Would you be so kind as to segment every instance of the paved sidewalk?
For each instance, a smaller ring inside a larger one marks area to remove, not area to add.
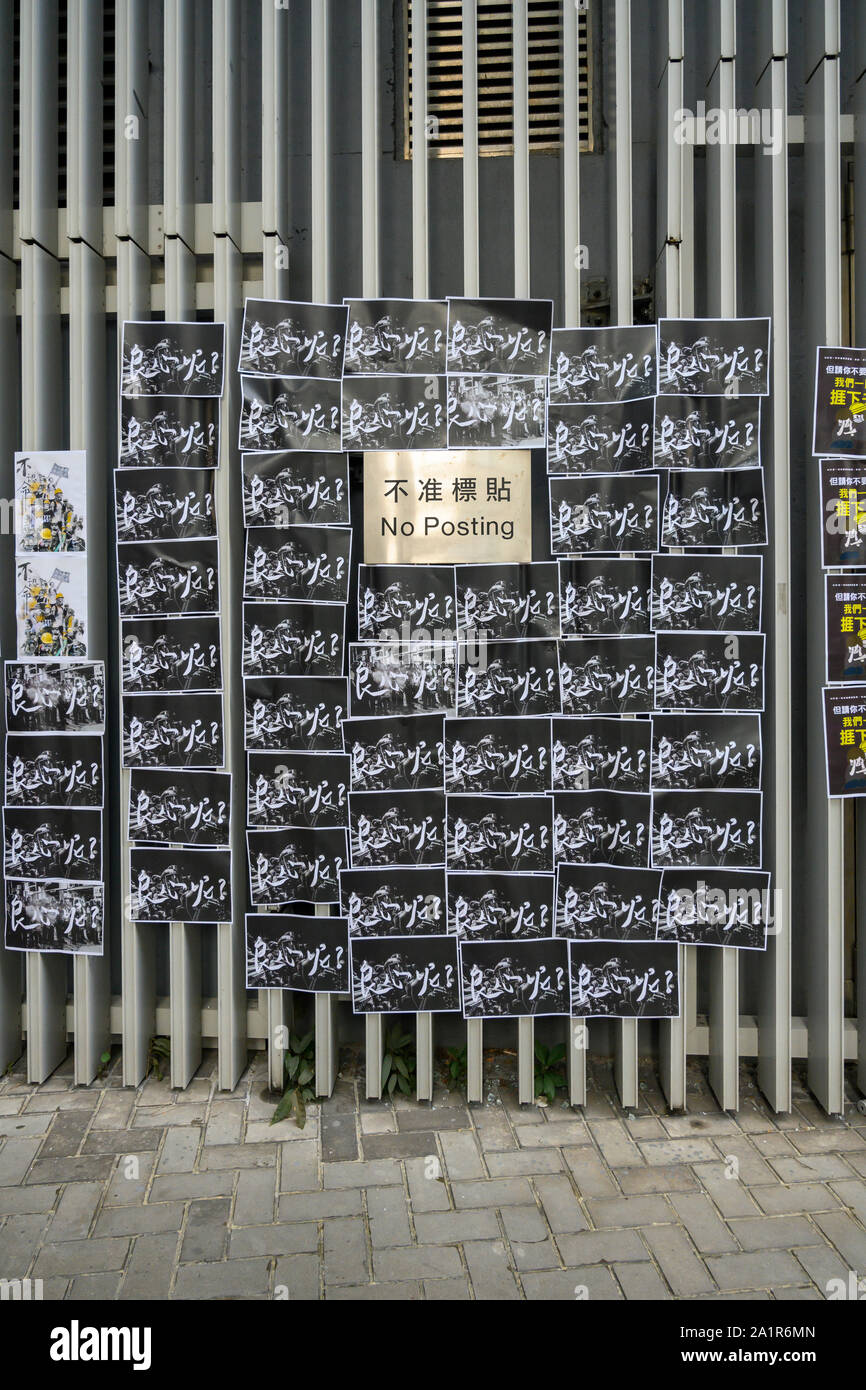
[[[216,1092],[212,1054],[185,1092],[151,1079],[135,1091],[120,1088],[117,1061],[105,1079],[86,1089],[72,1086],[68,1064],[40,1087],[29,1086],[16,1071],[0,1080],[0,1279],[42,1279],[45,1299],[656,1299],[825,1299],[829,1280],[866,1275],[866,1120],[851,1091],[845,1121],[827,1119],[795,1079],[795,1110],[790,1116],[772,1117],[744,1066],[741,1111],[736,1119],[718,1111],[699,1066],[689,1068],[689,1114],[669,1116],[651,1069],[642,1076],[640,1111],[631,1116],[618,1105],[609,1068],[593,1065],[586,1109],[520,1107],[510,1086],[491,1078],[487,1105],[469,1108],[462,1097],[439,1088],[432,1106],[365,1102],[358,1057],[347,1051],[333,1098],[311,1112],[303,1132],[290,1122],[269,1126],[275,1100],[265,1094],[264,1058],[255,1059],[232,1094]]]

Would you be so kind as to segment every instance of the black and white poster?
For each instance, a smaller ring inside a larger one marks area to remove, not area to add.
[[[651,559],[599,559],[563,560],[559,562],[562,637],[595,636],[619,636],[650,633]]]
[[[738,469],[760,467],[760,397],[673,397],[660,397],[655,403],[653,459],[655,467],[682,470]]]
[[[343,671],[345,606],[335,604],[293,602],[283,603],[263,602],[243,604],[243,674],[249,676],[341,676]]]
[[[344,371],[345,376],[370,375],[442,375],[446,368],[447,307],[445,301],[386,299],[349,299],[348,303],[348,323]]]
[[[66,552],[61,555],[35,555],[31,557],[16,556],[17,630],[17,653],[19,658],[82,657],[87,656],[87,556],[82,552]]]
[[[764,707],[764,636],[754,633],[740,634],[666,633],[656,634],[656,708],[662,712],[667,710],[748,711],[761,712]]]
[[[520,373],[546,378],[550,371],[553,304],[547,300],[489,299],[448,298],[448,317],[447,369],[449,373],[484,373],[502,375]]]
[[[761,628],[762,558],[754,556],[657,556],[652,558],[652,619],[655,630],[690,630],[702,632],[757,632]]]
[[[244,681],[245,747],[250,750],[343,751],[341,723],[346,712],[347,684],[344,678],[324,677],[256,678],[246,677]]]
[[[770,321],[766,318],[714,319],[662,319],[658,321],[659,345],[659,395],[714,396],[767,396],[769,392]]]
[[[379,865],[391,867],[445,866],[445,793],[389,792],[351,793],[349,800],[351,865],[353,869],[374,867]]]
[[[298,525],[348,525],[350,521],[348,459],[346,454],[277,452],[242,455],[244,507],[244,525],[250,528],[260,527],[279,528]]]
[[[563,713],[577,715],[598,714],[603,715],[649,713],[653,708],[653,687],[655,644],[652,636],[611,638],[580,638],[561,643],[560,666]]]
[[[34,734],[102,734],[105,726],[105,687],[104,664],[100,662],[45,662],[5,661],[6,727],[9,733]]]
[[[667,1018],[679,1016],[680,1007],[677,946],[668,944],[631,942],[615,944],[571,941],[569,947],[571,986],[571,1011],[573,1017]]]
[[[603,327],[554,329],[552,335],[552,353],[550,371],[550,404],[609,403],[655,396],[657,389],[657,350],[655,324]]]
[[[554,791],[602,790],[645,793],[649,791],[651,725],[649,720],[588,717],[554,719],[552,725],[552,783]]]
[[[229,849],[218,849],[135,846],[130,849],[130,920],[146,922],[188,922],[215,923],[231,921],[231,858]]]
[[[651,863],[655,868],[708,867],[759,868],[761,864],[761,827],[762,793],[758,791],[690,791],[654,792],[652,810]]]
[[[121,397],[163,396],[221,397],[223,392],[224,349],[225,327],[223,323],[201,322],[125,321],[122,328]]]
[[[661,871],[643,868],[613,868],[606,866],[561,864],[557,870],[555,935],[580,941],[655,941]]]
[[[339,900],[339,874],[348,864],[346,831],[339,829],[282,828],[247,832],[251,901],[256,906],[276,906],[291,902],[322,903],[336,904]]]
[[[556,864],[604,864],[614,866],[641,868],[649,866],[650,847],[649,842],[650,796],[640,794],[630,794],[601,790],[597,791],[558,792],[554,795],[554,852]]]
[[[510,1017],[535,1017],[569,1014],[568,942],[547,938],[504,942],[465,941],[460,945],[463,1015],[465,1019],[498,1019]]]
[[[36,736],[9,734],[6,741],[4,804],[11,807],[100,808],[104,803],[104,785],[102,739],[97,735],[82,735],[76,738],[48,735]]]
[[[767,527],[762,468],[730,472],[669,472],[662,521],[661,545],[690,549],[763,545],[767,543]]]
[[[455,634],[455,571],[451,566],[374,566],[360,565],[358,573],[358,635],[360,640],[409,641],[452,641]]]
[[[547,470],[550,475],[578,476],[642,471],[653,467],[653,400],[648,398],[613,404],[593,405],[549,405],[547,428]]]
[[[293,526],[288,528],[256,529],[247,533],[244,581],[244,598],[253,600],[312,601],[319,603],[345,603],[348,596],[352,534],[349,528],[302,526]]]
[[[560,713],[559,648],[556,640],[497,641],[496,642],[461,641],[458,650],[457,715],[470,718],[519,717]]]
[[[350,758],[351,790],[356,791],[442,791],[444,784],[443,716],[434,714],[380,719],[370,718],[344,720],[342,726],[344,746]]]
[[[349,676],[352,717],[406,715],[439,712],[445,714],[454,714],[456,670],[456,644],[379,642],[349,645]]]
[[[214,498],[214,472],[203,469],[189,470],[182,468],[131,468],[117,471],[114,478],[116,535],[119,541],[140,541],[206,539],[216,536],[217,528]]]
[[[6,879],[6,908],[5,947],[10,950],[99,956],[103,954],[104,905],[104,889],[102,883],[52,882]]]
[[[866,684],[844,688],[823,690],[825,745],[827,767],[828,794],[830,798],[866,795]]]
[[[538,376],[455,375],[447,377],[447,447],[451,449],[500,449],[505,450],[543,448],[546,442],[546,378]]]
[[[246,983],[248,989],[286,989],[314,993],[349,993],[349,942],[346,918],[265,913],[246,915]]]
[[[191,695],[142,695],[125,697],[122,704],[123,740],[122,766],[129,768],[143,767],[184,768],[221,768],[224,764],[223,713],[221,694],[206,693]]]
[[[4,877],[44,880],[54,879],[81,882],[99,882],[102,878],[102,811],[97,809],[90,810],[47,808],[30,809],[6,808],[3,812],[4,836]]]
[[[238,372],[254,377],[325,378],[338,380],[343,373],[347,311],[345,305],[336,305],[246,298],[244,309]]]
[[[685,715],[654,715],[652,722],[651,784],[654,790],[679,789],[756,790],[760,788],[762,756],[760,717],[752,714],[702,715],[691,713]]]
[[[493,873],[481,877],[475,874],[448,873],[448,930],[462,942],[475,940],[494,941],[524,940],[551,937],[553,929],[554,880],[552,875],[532,874]]]
[[[448,869],[474,873],[492,871],[522,873],[536,872],[550,873],[553,868],[552,800],[545,796],[492,799],[481,795],[449,795],[447,799],[446,834],[446,860]]]
[[[460,1006],[458,947],[453,937],[411,937],[403,938],[350,937],[353,1012],[358,1014],[375,1013],[456,1012]]]
[[[84,451],[50,452],[15,453],[14,460],[15,504],[15,554],[42,553],[74,553],[86,550],[86,456]]]
[[[460,565],[456,567],[457,619],[460,632],[483,632],[486,640],[508,640],[558,637],[560,632],[558,573],[555,561],[525,564],[479,565]]]
[[[770,898],[770,873],[704,869],[697,873],[674,869],[664,871],[661,888],[657,939],[661,942],[674,942],[692,945],[735,947],[741,949],[765,950],[768,929],[772,926]]]
[[[866,456],[866,349],[855,347],[832,347],[818,346],[816,356],[816,368],[812,455],[831,455],[858,459]]]
[[[132,468],[177,467],[214,469],[219,465],[220,403],[217,397],[132,398],[122,397],[120,403],[120,431],[118,465],[120,469]]]
[[[371,377],[352,376],[344,378],[342,394],[342,427],[343,447],[347,450],[379,451],[396,450],[433,450],[447,448],[447,382],[445,377],[395,375]]]
[[[659,484],[656,476],[618,474],[610,476],[550,480],[550,504],[551,548],[554,555],[578,555],[590,552],[616,553],[625,551],[648,553],[658,549],[659,509]]]
[[[244,452],[305,451],[342,452],[341,427],[341,383],[339,379],[316,378],[270,379],[240,376],[242,396],[239,430],[239,449]]]
[[[130,776],[127,828],[130,841],[181,846],[229,847],[230,843],[231,777],[228,773],[205,771],[186,771],[181,775],[174,771],[134,769]]]
[[[866,565],[866,466],[832,459],[820,460],[821,513],[823,518],[823,539],[822,562],[823,568],[854,568]]]
[[[410,868],[379,867],[343,872],[340,876],[341,909],[348,917],[350,935],[368,937],[445,935],[448,930],[446,914],[446,875],[442,868]]]
[[[122,690],[124,694],[159,692],[178,693],[221,690],[222,686],[222,670],[219,617],[213,616],[190,618],[159,618],[124,620],[121,624]]]
[[[299,826],[348,829],[349,757],[341,753],[284,753],[250,753],[248,760],[247,803],[247,824],[252,827]]]
[[[220,606],[218,541],[214,539],[164,542],[124,543],[118,545],[118,597],[120,617],[181,616],[218,613]]]
[[[530,795],[551,791],[550,744],[550,720],[543,718],[479,718],[475,719],[446,719],[444,725],[445,759],[445,790],[450,793],[486,793],[492,795]]]
[[[826,679],[829,684],[866,681],[866,575],[851,574],[841,577],[825,575],[826,637]]]

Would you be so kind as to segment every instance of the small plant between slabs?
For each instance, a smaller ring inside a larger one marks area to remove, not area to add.
[[[100,1054],[99,1065],[96,1072],[96,1079],[102,1079],[107,1073],[109,1065],[111,1061],[111,1050],[105,1050]]]
[[[447,1078],[451,1087],[458,1090],[464,1089],[467,1081],[468,1068],[467,1061],[467,1048],[465,1047],[446,1049],[445,1056]]]
[[[567,1079],[564,1072],[565,1044],[558,1044],[549,1048],[536,1041],[534,1052],[535,1056],[534,1093],[537,1098],[541,1097],[551,1104],[555,1101],[556,1091],[567,1087]]]
[[[161,1036],[153,1036],[149,1044],[146,1062],[145,1079],[153,1072],[158,1082],[162,1080],[165,1066],[170,1062],[171,1052],[171,1041],[169,1037]]]
[[[416,1057],[412,1033],[402,1033],[397,1024],[386,1031],[384,1051],[381,1074],[381,1085],[383,1092],[391,1097],[397,1088],[404,1095],[414,1094],[416,1086]]]
[[[306,1122],[306,1104],[315,1100],[315,1089],[313,1084],[315,1076],[315,1055],[314,1032],[310,1031],[302,1037],[292,1032],[289,1037],[289,1045],[285,1053],[284,1062],[287,1082],[285,1091],[277,1105],[270,1123],[276,1124],[287,1118],[293,1113],[297,1127],[303,1129]]]

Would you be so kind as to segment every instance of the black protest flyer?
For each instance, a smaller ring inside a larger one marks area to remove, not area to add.
[[[336,994],[349,992],[349,944],[347,920],[343,917],[270,913],[246,914],[246,984],[248,989],[289,989],[301,992]]]
[[[680,1004],[677,945],[655,942],[606,943],[570,941],[571,1016],[589,1018],[670,1018],[679,1016]]]
[[[581,941],[655,941],[661,872],[653,869],[587,865],[561,864],[557,868],[555,936]]]
[[[448,905],[448,930],[461,941],[507,941],[546,938],[552,936],[553,918],[554,879],[552,875],[533,873],[492,873],[481,877],[470,873],[449,872],[447,883]]]
[[[407,641],[453,641],[455,633],[455,572],[452,566],[388,565],[374,566],[360,565],[358,571],[358,636],[360,640]]]
[[[866,458],[866,349],[848,346],[818,346],[816,353],[816,365],[812,455],[856,458]]]
[[[507,450],[543,448],[546,442],[546,378],[541,376],[497,375],[454,375],[447,378],[447,447],[451,449],[494,449]]]
[[[298,828],[247,831],[248,861],[251,902],[256,906],[277,906],[292,902],[335,904],[339,902],[339,875],[348,866],[347,833],[342,829]]]
[[[434,866],[441,867],[445,865],[445,793],[393,792],[377,792],[351,793],[349,798],[351,868]]]
[[[828,797],[833,798],[866,795],[866,685],[853,685],[846,688],[827,689],[823,690],[825,750],[827,773]]]
[[[6,879],[5,945],[8,950],[99,956],[103,955],[104,911],[104,888],[102,883]]]
[[[854,568],[866,565],[866,465],[823,458],[820,462],[821,513],[823,520],[823,538],[822,561],[823,568]]]
[[[765,638],[762,634],[704,633],[665,633],[656,633],[656,670],[655,693],[656,708],[660,713],[668,710],[745,711],[761,712],[764,707],[764,672]]]
[[[493,798],[477,795],[448,795],[447,800],[446,833],[446,861],[449,869],[473,873],[486,873],[490,871],[551,873],[553,867],[552,800],[547,796]]]
[[[349,299],[344,376],[389,376],[398,374],[432,376],[443,375],[446,369],[447,303],[443,301],[380,299]]]
[[[475,631],[485,633],[485,640],[558,637],[560,632],[558,575],[556,562],[538,562],[526,564],[510,564],[460,565],[456,566],[457,620],[460,633]]]
[[[347,915],[350,935],[368,937],[397,937],[446,935],[448,931],[446,911],[446,875],[444,869],[426,866],[410,868],[379,866],[375,868],[343,871],[340,876],[340,899],[342,912]]]
[[[307,753],[280,752],[276,753],[250,753],[248,757],[247,800],[247,825],[253,828],[300,826],[348,829],[349,757],[341,753],[318,752],[314,755]]]
[[[580,559],[559,561],[560,605],[563,638],[586,636],[619,636],[650,633],[651,558],[636,559]]]
[[[445,790],[450,793],[487,793],[493,795],[530,795],[551,791],[550,752],[550,720],[543,718],[501,718],[455,719],[447,718],[444,722],[444,764]]]
[[[711,470],[739,469],[760,467],[760,398],[745,396],[736,398],[671,396],[658,398],[655,407],[653,447],[653,463],[658,468]]]
[[[657,388],[657,346],[655,324],[581,328],[557,328],[553,330],[549,387],[551,404],[610,403],[656,396]]]
[[[604,405],[549,405],[547,425],[547,473],[556,476],[572,476],[636,472],[653,468],[653,400],[648,398]]]
[[[421,376],[395,375],[370,377],[356,376],[344,378],[342,393],[342,433],[344,449],[369,451],[406,450],[438,450],[447,448],[448,385],[445,376]]]
[[[423,715],[395,716],[388,718],[364,718],[343,720],[342,727],[344,746],[349,759],[351,791],[443,791],[444,781],[443,717],[437,714]]]
[[[177,693],[221,690],[222,672],[219,617],[208,617],[157,619],[124,619],[121,624],[121,657],[122,691],[126,694],[158,692]]]
[[[642,868],[649,867],[650,846],[649,841],[650,799],[649,795],[598,790],[594,791],[559,792],[554,794],[554,855],[556,864],[605,864],[615,866]]]
[[[345,615],[345,605],[311,602],[248,602],[243,604],[243,675],[251,676],[341,676],[343,671]]]
[[[457,715],[471,718],[544,715],[560,713],[559,648],[556,640],[494,641],[493,642],[460,641],[458,649]]]
[[[728,867],[759,868],[761,863],[762,792],[758,791],[707,791],[701,790],[653,792],[652,808],[651,863],[655,868],[699,867]]]
[[[770,900],[770,874],[763,872],[748,872],[719,869],[702,869],[699,873],[667,868],[663,873],[659,905],[657,940],[693,945],[731,947],[750,950],[765,950],[768,933],[773,924]]]
[[[244,306],[238,372],[253,377],[314,378],[340,379],[343,371],[347,313],[345,305],[337,305],[247,298]]]
[[[455,643],[443,645],[422,641],[418,642],[382,642],[349,644],[349,685],[352,717],[378,717],[432,713],[454,714],[457,651]]]
[[[866,576],[854,573],[840,577],[829,575],[825,576],[826,653],[826,679],[828,684],[866,681]]]
[[[343,450],[341,435],[341,379],[303,377],[270,379],[245,375],[240,378],[242,392],[238,445],[241,452],[312,451],[339,453]]]
[[[122,766],[126,768],[146,767],[181,768],[222,768],[224,763],[222,694],[199,693],[179,695],[166,694],[125,696],[122,705],[123,740],[122,745]]]
[[[16,556],[16,615],[17,653],[20,658],[67,658],[87,656],[87,558],[84,552],[65,552],[56,556],[46,554],[20,555]]]
[[[147,845],[130,848],[130,920],[144,922],[197,922],[213,924],[232,921],[231,888],[231,855],[227,848],[183,848]]]
[[[185,771],[181,774],[170,770],[134,769],[130,775],[127,815],[127,833],[130,841],[170,845],[175,847],[190,846],[226,847],[230,846],[231,778],[229,773],[208,771]]]
[[[761,783],[762,749],[760,716],[751,714],[705,714],[653,715],[652,737],[651,785],[654,790],[702,789],[733,790],[757,790]]]
[[[341,723],[346,712],[347,684],[343,677],[244,677],[245,746],[248,750],[343,751]]]
[[[661,545],[689,549],[764,545],[767,541],[767,520],[762,467],[737,471],[670,471],[667,476],[667,487],[662,518]]]
[[[118,542],[205,539],[216,536],[217,526],[214,496],[214,473],[210,469],[163,468],[131,468],[115,472],[115,525]]]
[[[553,307],[550,300],[448,298],[447,353],[446,365],[448,373],[469,373],[507,376],[519,374],[546,378],[550,373]]]
[[[35,662],[6,660],[5,665],[5,702],[6,728],[9,733],[32,734],[102,734],[105,726],[105,676],[103,662],[69,662],[65,661]]]
[[[616,474],[615,475],[574,478],[551,478],[550,483],[550,529],[552,553],[557,556],[579,555],[588,552],[625,552],[650,553],[658,549],[659,509],[659,482],[656,476]]]
[[[650,720],[588,717],[566,717],[552,720],[552,785],[554,791],[608,790],[612,791],[646,793],[650,788],[650,743],[652,726]]]
[[[504,941],[465,941],[460,944],[463,1014],[464,1019],[498,1019],[510,1017],[538,1017],[569,1014],[568,941],[550,938]]]
[[[75,738],[47,734],[37,735],[8,734],[6,741],[4,804],[11,807],[97,808],[104,805],[104,786],[102,738],[97,735],[83,734]]]
[[[242,455],[244,523],[247,528],[305,525],[348,525],[350,521],[348,455],[317,452],[274,452]]]
[[[121,617],[182,616],[218,613],[220,608],[218,540],[212,539],[150,542],[124,542],[117,545],[119,610]]]
[[[98,809],[24,808],[8,807],[3,810],[4,842],[4,877],[9,878],[98,882],[102,880],[102,811]]]
[[[685,319],[663,318],[658,320],[659,354],[659,395],[712,396],[768,396],[769,390],[770,318]]]
[[[131,398],[123,397],[120,402],[118,465],[119,469],[138,468],[155,468],[214,469],[219,465],[220,403],[216,397]]]
[[[352,539],[351,529],[337,527],[292,526],[252,530],[247,533],[243,598],[252,600],[309,601],[345,604],[348,596]]]
[[[760,556],[707,556],[655,555],[652,560],[652,623],[655,630],[731,631],[756,632],[761,628],[762,560]]]
[[[560,670],[563,714],[583,715],[592,714],[606,715],[649,713],[653,708],[653,689],[655,654],[655,639],[651,636],[625,637],[577,638],[562,642],[560,650]]]
[[[450,937],[433,937],[379,938],[351,936],[350,942],[352,1006],[356,1014],[382,1013],[457,1012],[460,1006],[458,947],[456,940]]]
[[[124,321],[122,332],[120,393],[122,397],[160,396],[165,397],[222,397],[223,391],[225,324],[210,322],[169,322],[147,321]]]

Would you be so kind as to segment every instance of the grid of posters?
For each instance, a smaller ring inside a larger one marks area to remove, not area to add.
[[[114,487],[121,653],[122,766],[130,770],[128,803],[123,810],[130,847],[130,918],[135,921],[216,923],[231,921],[231,777],[225,770],[223,686],[220,616],[220,564],[214,484],[219,457],[220,404],[224,389],[225,326],[218,322],[124,322],[121,353],[120,447]]]

